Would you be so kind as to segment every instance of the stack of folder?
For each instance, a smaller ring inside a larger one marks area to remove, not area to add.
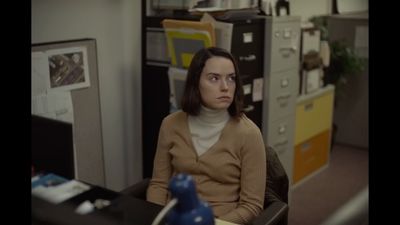
[[[168,71],[170,90],[170,111],[171,113],[181,108],[180,103],[182,96],[187,74],[187,68],[189,67],[195,53],[202,48],[214,46],[216,41],[214,27],[211,22],[192,21],[168,19],[164,19],[162,23],[166,36],[168,53],[171,64]]]
[[[175,67],[184,68],[188,68],[192,59],[194,54],[201,48],[215,46],[215,35],[214,28],[211,22],[190,21],[169,19],[162,20],[162,22],[166,35],[168,52],[171,59],[171,65]]]

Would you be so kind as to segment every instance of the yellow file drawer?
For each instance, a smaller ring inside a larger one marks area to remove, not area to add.
[[[294,160],[293,171],[293,182],[294,184],[302,179],[308,175],[316,171],[328,163],[329,154],[330,150],[330,129],[322,132],[314,137],[295,146]]]
[[[334,90],[333,86],[328,86],[315,93],[302,97],[298,98],[297,102],[296,111],[295,134],[295,139],[294,144],[295,146],[302,142],[309,139],[325,130],[330,129],[332,125],[333,106],[334,94]]]

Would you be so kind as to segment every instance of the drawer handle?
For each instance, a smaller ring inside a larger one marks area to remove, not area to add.
[[[275,144],[274,146],[276,147],[287,144],[288,142],[288,140],[286,139],[284,139],[276,143]]]
[[[285,47],[280,47],[280,50],[283,51],[287,50],[293,52],[294,54],[297,50],[297,47],[295,46],[283,46]]]
[[[288,79],[285,79],[281,80],[281,87],[284,88],[288,86],[289,82],[289,80]]]
[[[292,95],[289,93],[285,94],[284,94],[277,97],[278,100],[282,99],[286,99],[290,97]]]
[[[309,164],[316,160],[316,157],[315,156],[311,156],[311,157],[305,160],[304,164]]]
[[[311,146],[311,143],[307,143],[309,142],[302,144],[301,147],[301,152],[305,152],[309,150]]]
[[[252,105],[248,105],[245,109],[244,107],[244,111],[247,112],[253,111],[255,107]]]
[[[285,133],[286,129],[286,125],[281,125],[278,130],[278,133],[281,134]]]
[[[253,54],[251,54],[247,56],[239,56],[239,60],[242,61],[252,61],[256,60],[256,56]]]
[[[313,109],[313,102],[309,103],[304,106],[304,110],[307,111],[309,111]]]

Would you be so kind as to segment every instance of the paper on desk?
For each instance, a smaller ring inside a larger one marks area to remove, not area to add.
[[[233,24],[224,22],[216,21],[210,14],[206,13],[205,12],[203,16],[201,19],[202,22],[211,22],[215,30],[216,43],[216,47],[219,47],[227,50],[228,51],[232,50],[231,49],[232,34],[233,28]]]
[[[32,189],[31,194],[53,203],[55,204],[59,203],[90,189],[90,186],[87,185],[81,182],[75,180],[71,180],[56,186],[47,187],[43,186],[38,186]]]
[[[31,104],[31,112],[32,114],[49,118],[63,121],[67,122],[72,123],[74,122],[73,113],[73,105],[72,103],[71,92],[58,91],[56,92],[50,92],[46,94],[40,94],[32,97]]]

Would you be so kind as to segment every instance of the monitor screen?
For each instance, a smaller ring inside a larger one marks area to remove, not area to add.
[[[73,133],[72,125],[73,124],[48,118],[32,115],[31,124],[31,162],[35,172],[53,173],[73,180],[75,178],[74,167]]]

